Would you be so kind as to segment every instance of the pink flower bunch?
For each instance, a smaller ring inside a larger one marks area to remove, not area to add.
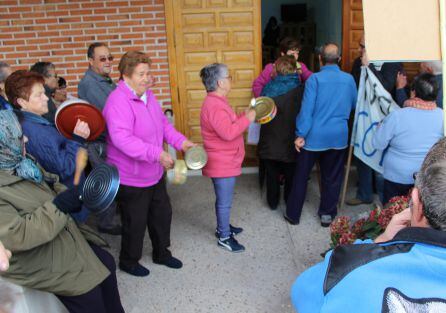
[[[359,219],[351,225],[351,220],[349,216],[343,216],[337,217],[330,226],[331,238],[331,246],[335,247],[339,245],[349,244],[353,243],[356,239],[374,239],[382,233],[385,229],[394,215],[399,213],[409,206],[409,196],[399,196],[393,198],[385,205],[384,209],[377,207],[370,212],[368,217]]]

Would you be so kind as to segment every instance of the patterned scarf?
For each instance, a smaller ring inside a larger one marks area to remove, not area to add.
[[[438,107],[437,106],[435,101],[426,101],[416,97],[409,99],[404,102],[404,107],[411,107],[423,110],[433,110]]]
[[[8,171],[15,175],[19,176],[25,179],[40,183],[42,182],[43,176],[41,171],[33,161],[23,156],[24,146],[22,129],[13,111],[9,110],[0,110],[0,170]]]

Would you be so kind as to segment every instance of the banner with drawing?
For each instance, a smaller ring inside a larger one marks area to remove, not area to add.
[[[379,124],[388,114],[399,107],[394,101],[391,96],[384,88],[378,79],[368,67],[362,67],[360,82],[360,87],[358,91],[358,99],[355,114],[351,143],[354,147],[354,155],[373,169],[381,173],[383,172],[382,164],[383,152],[379,150],[374,149],[372,145],[372,139]]]

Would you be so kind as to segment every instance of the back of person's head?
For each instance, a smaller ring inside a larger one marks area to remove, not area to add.
[[[9,76],[10,65],[7,63],[3,61],[0,61],[0,84],[5,82],[7,77]]]
[[[67,87],[67,83],[65,79],[64,78],[59,76],[58,79],[58,87],[61,88],[65,88]]]
[[[122,57],[118,66],[118,69],[120,73],[120,79],[123,79],[123,76],[131,77],[136,67],[140,64],[147,64],[150,66],[152,62],[150,58],[146,53],[139,51],[130,51],[125,53]]]
[[[322,47],[320,56],[323,65],[337,64],[340,60],[340,53],[338,45],[330,42],[331,43],[327,43]]]
[[[434,75],[427,73],[423,73],[416,77],[413,82],[412,89],[415,93],[416,97],[426,101],[435,101],[437,98],[439,90],[439,86],[437,81]]]
[[[427,154],[419,172],[416,174],[415,186],[419,191],[420,198],[423,204],[423,213],[432,228],[444,231],[446,231],[446,138],[443,138],[435,144]]]
[[[201,69],[200,72],[200,78],[201,78],[207,92],[212,92],[217,90],[218,84],[218,80],[222,79],[227,76],[228,76],[228,69],[226,65],[221,63],[214,63],[209,65],[208,65]]]
[[[280,53],[286,55],[289,50],[293,51],[302,49],[300,44],[299,41],[291,37],[286,37],[280,41],[279,47]]]
[[[108,47],[105,43],[99,42],[95,42],[89,45],[87,52],[87,57],[91,59],[94,59],[94,52],[95,48],[100,47]]]
[[[15,108],[20,109],[21,107],[17,101],[20,97],[21,98],[28,101],[32,91],[33,86],[38,83],[44,85],[44,79],[42,75],[38,73],[24,70],[19,70],[14,72],[6,79],[5,86],[5,92],[7,96],[9,101]]]
[[[292,56],[288,55],[286,55],[277,59],[275,63],[274,64],[276,72],[279,75],[286,75],[296,73],[297,69],[296,59]]]

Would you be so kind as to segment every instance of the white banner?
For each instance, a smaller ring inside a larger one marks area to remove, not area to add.
[[[383,172],[382,164],[383,152],[375,149],[372,144],[372,139],[379,124],[389,113],[399,108],[390,95],[384,88],[378,79],[368,67],[362,67],[360,82],[358,93],[358,99],[355,114],[351,144],[354,145],[354,155],[373,169],[381,173]]]

